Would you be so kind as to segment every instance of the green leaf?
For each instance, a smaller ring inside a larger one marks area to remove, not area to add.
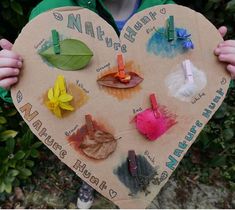
[[[19,171],[20,171],[20,175],[27,177],[32,175],[32,172],[28,169],[24,168],[20,168]]]
[[[13,109],[9,111],[6,113],[6,116],[11,117],[17,114],[17,110],[15,109]]]
[[[232,0],[228,2],[226,6],[226,10],[230,10],[228,11],[233,12],[235,11],[235,0]]]
[[[42,57],[46,59],[49,63],[58,68],[64,70],[72,70],[72,71],[81,69],[88,65],[93,54],[86,44],[78,40],[72,39],[65,39],[67,40],[60,41],[60,54],[56,54],[55,55],[53,46],[39,53]]]
[[[33,134],[30,129],[27,128],[27,129],[24,134],[22,138],[20,143],[23,148],[27,148],[33,143],[31,143],[34,136],[33,135]]]
[[[30,160],[26,160],[25,164],[26,162],[26,166],[31,167],[35,166],[34,165],[34,162]]]
[[[34,148],[35,149],[41,146],[42,144],[43,143],[39,141],[35,143],[34,143],[31,148]]]
[[[20,4],[16,1],[12,1],[11,3],[11,7],[17,14],[22,15],[23,15],[23,9],[21,5],[22,4]]]
[[[225,156],[219,156],[219,155],[215,157],[211,160],[211,163],[210,161],[211,166],[216,167],[217,166],[221,166],[226,164],[227,157]]]
[[[8,182],[10,183],[5,183],[5,190],[7,193],[11,193],[12,191],[12,183]]]
[[[213,117],[215,119],[221,119],[225,117],[227,109],[227,104],[226,103],[222,103],[222,104],[218,110],[216,112]]]
[[[15,146],[15,139],[13,138],[11,138],[7,140],[6,143],[6,148],[9,153],[13,153]]]
[[[223,132],[223,136],[225,140],[231,140],[233,138],[234,134],[234,130],[231,128],[227,128],[229,129],[225,129]]]
[[[0,193],[4,192],[5,188],[5,184],[6,183],[2,182],[0,184]]]
[[[7,152],[5,148],[1,147],[3,148],[0,148],[0,162],[7,158],[9,154],[9,152]],[[2,166],[1,165],[1,167],[2,167]]]
[[[8,172],[8,176],[13,177],[17,176],[19,173],[19,172],[20,171],[13,169]]]
[[[15,176],[6,176],[4,180],[5,183],[11,183],[15,180]]]
[[[0,116],[0,124],[5,124],[7,121],[5,117]]]
[[[0,141],[5,141],[9,138],[11,138],[9,137],[13,138],[19,133],[17,131],[11,130],[6,130],[0,133]]]
[[[199,144],[202,150],[207,149],[210,145],[210,139],[207,133],[203,130],[200,134],[197,139],[198,142],[199,140]]]
[[[8,8],[9,6],[9,1],[7,0],[2,0],[1,3],[2,7],[4,8]]]
[[[32,149],[30,155],[32,156],[30,157],[37,158],[39,156],[39,152],[35,149]]]
[[[14,159],[16,160],[20,160],[24,158],[25,154],[25,152],[21,151],[19,151],[15,154]]]
[[[14,160],[11,159],[9,162],[9,167],[14,168],[16,167],[16,162],[18,161]]]

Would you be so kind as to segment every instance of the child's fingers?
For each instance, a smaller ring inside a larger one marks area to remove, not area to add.
[[[5,39],[1,39],[0,42],[0,47],[3,49],[11,50],[13,45],[12,43]]]
[[[1,68],[0,71],[0,79],[4,79],[5,78],[19,75],[19,69],[15,68]]]
[[[8,67],[17,68],[21,68],[22,66],[22,62],[16,59],[8,58],[0,58],[0,68],[5,67],[10,68]]]
[[[1,80],[0,81],[0,87],[6,88],[6,89],[10,88],[10,86],[14,85],[18,80],[18,78],[16,77],[8,77],[8,78]]]
[[[230,64],[227,66],[227,69],[231,74],[232,79],[235,79],[235,66]]]
[[[222,47],[226,46],[235,47],[235,40],[228,40],[221,42],[218,46],[218,47]]]
[[[233,65],[235,65],[235,54],[220,54],[218,57],[218,58],[220,61],[229,63]]]
[[[21,61],[22,61],[22,60],[21,56],[20,56],[14,52],[9,50],[3,49],[5,50],[1,50],[0,53],[0,59],[3,58],[10,58],[17,59]]]
[[[223,38],[227,33],[227,27],[223,26],[221,26],[218,30],[220,33]]]
[[[216,55],[225,54],[234,54],[235,56],[235,47],[226,46],[224,47],[220,47],[215,49],[215,53]]]

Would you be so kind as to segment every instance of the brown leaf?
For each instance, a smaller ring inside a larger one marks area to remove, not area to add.
[[[133,72],[129,72],[125,74],[127,74],[131,76],[131,80],[127,83],[120,82],[120,80],[119,79],[115,77],[116,73],[111,73],[104,76],[97,80],[98,84],[99,84],[103,86],[115,88],[121,89],[125,89],[132,88],[136,86],[142,82],[144,80],[139,75]]]
[[[115,151],[117,144],[117,142],[113,136],[113,135],[110,134],[106,132],[99,130],[98,130],[95,132],[94,139],[90,139],[89,135],[85,138],[80,146],[80,147],[84,153],[85,154],[89,157],[92,158],[99,160],[100,159],[106,159],[109,155]]]
[[[112,142],[107,142],[100,144],[102,143],[97,143],[97,146],[95,147],[88,147],[85,149],[83,149],[83,151],[87,156],[98,160],[101,159],[106,159],[116,148],[117,142],[115,141],[110,141]]]
[[[115,139],[111,133],[110,135],[110,133],[98,130],[98,131],[95,132],[95,138],[96,142],[102,143],[107,142],[114,141]]]

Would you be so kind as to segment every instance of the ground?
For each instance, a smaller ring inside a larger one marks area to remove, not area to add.
[[[76,208],[77,191],[78,191],[81,181],[79,177],[48,150],[45,151],[49,153],[48,155],[44,152],[33,172],[33,176],[26,182],[21,184],[21,186],[15,188],[11,195],[0,195],[0,208]],[[213,185],[208,185],[200,183],[197,179],[197,177],[192,178],[186,177],[182,179],[178,179],[178,175],[173,174],[167,184],[163,188],[148,208],[174,209],[177,208],[215,208],[235,208],[235,193],[224,183],[220,181],[214,182]],[[118,207],[98,193],[95,193],[95,201],[92,208],[112,209]]]

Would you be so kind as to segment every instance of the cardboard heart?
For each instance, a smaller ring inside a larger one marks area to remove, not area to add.
[[[12,88],[11,94],[16,107],[34,134],[51,150],[80,177],[103,195],[122,208],[145,208],[156,196],[205,125],[222,103],[229,85],[230,78],[224,69],[224,65],[218,62],[212,51],[222,39],[215,27],[201,15],[185,7],[174,5],[164,5],[150,8],[138,13],[131,18],[125,26],[119,38],[111,26],[96,14],[86,9],[78,8],[62,8],[44,13],[27,24],[15,42],[13,50],[22,55],[24,63],[18,84]],[[54,67],[46,62],[38,53],[42,48],[52,43],[51,32],[55,28],[59,33],[61,39],[78,39],[85,43],[92,51],[94,55],[90,62],[83,70],[75,71],[64,71]],[[125,60],[125,68],[138,74],[144,80],[134,88],[126,89],[118,89],[99,85],[96,81],[109,73],[117,72],[117,55],[120,51],[123,55]],[[46,104],[48,90],[53,87],[58,75],[64,76],[67,90],[74,98],[71,104],[76,110],[65,112],[62,118],[58,118],[47,108]],[[174,16],[174,23],[177,30],[173,41],[168,41],[166,35],[170,26],[166,24],[169,16]],[[149,96],[154,93],[156,97],[155,105],[159,115],[153,118]],[[157,140],[148,142],[148,136],[144,130],[149,129],[153,124],[151,120],[158,122],[149,135],[157,135]],[[185,68],[191,71],[185,79]],[[150,119],[144,122],[147,115]],[[153,133],[159,129],[159,133]]]

